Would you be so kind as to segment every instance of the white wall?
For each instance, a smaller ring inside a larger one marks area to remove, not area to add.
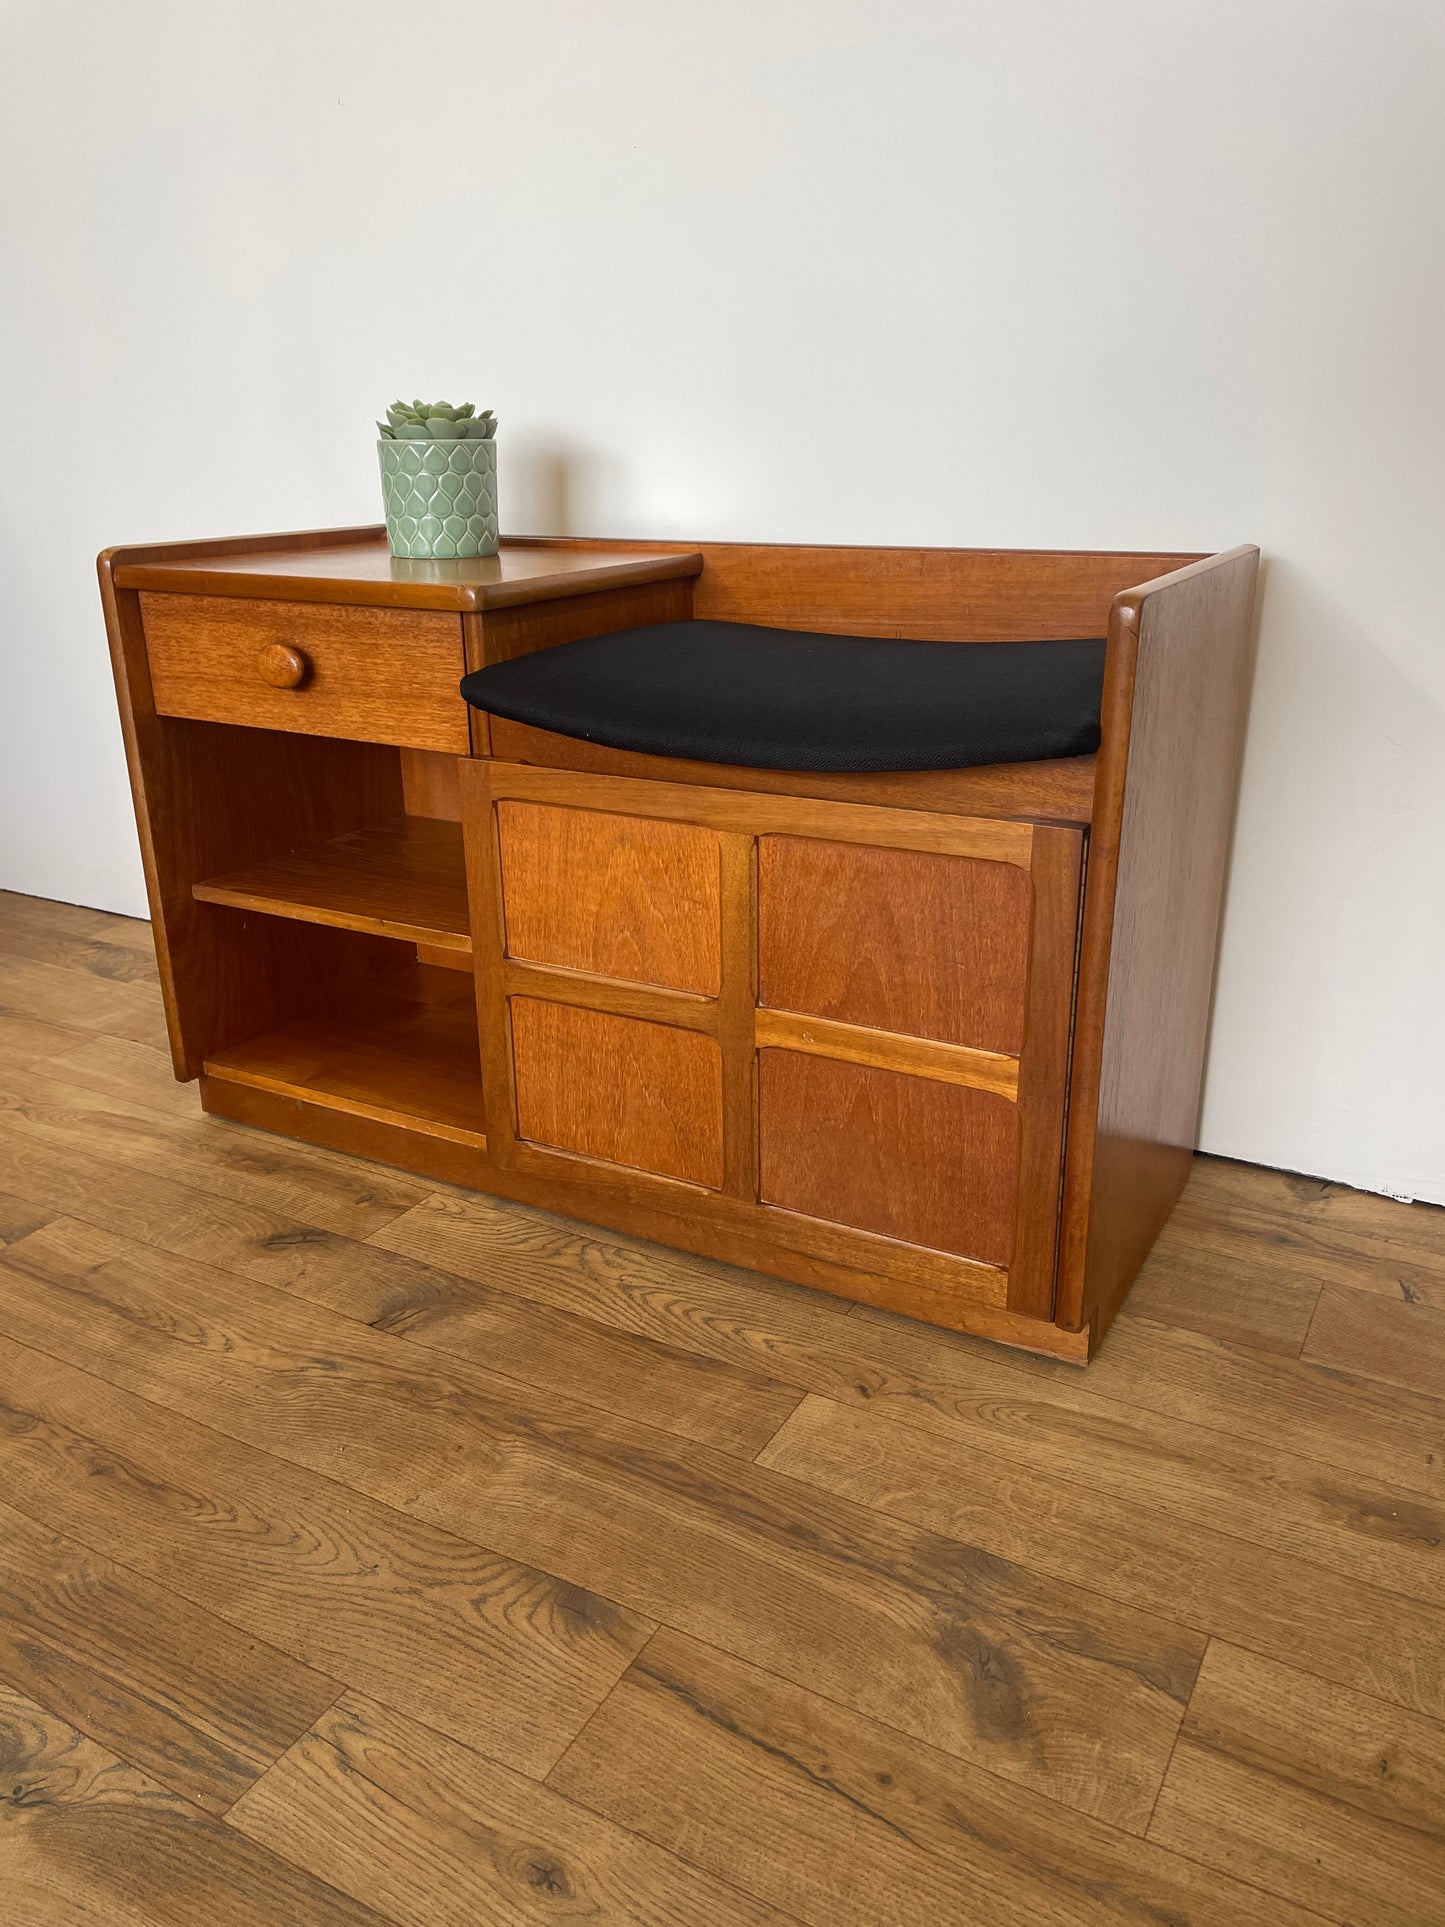
[[[410,0],[13,0],[0,7],[0,252],[5,442],[0,461],[0,648],[3,652],[0,884],[136,913],[145,908],[91,565],[105,543],[376,519],[372,415],[397,392],[471,396],[500,414],[504,524],[518,530],[877,543],[1205,549],[1253,538],[1270,558],[1207,1093],[1206,1148],[1445,1201],[1445,654],[1441,597],[1445,448],[1445,8],[1431,0],[734,0]]]

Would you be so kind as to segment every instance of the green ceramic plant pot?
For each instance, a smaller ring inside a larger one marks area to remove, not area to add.
[[[411,558],[455,558],[496,554],[499,540],[495,440],[382,440],[377,441],[390,551],[393,555]]]

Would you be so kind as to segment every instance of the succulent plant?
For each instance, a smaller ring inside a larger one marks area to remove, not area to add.
[[[409,404],[399,400],[388,408],[386,421],[377,423],[381,438],[387,440],[490,440],[495,436],[496,422],[491,409],[478,416],[471,402],[454,407],[445,401],[426,403],[418,400]]]

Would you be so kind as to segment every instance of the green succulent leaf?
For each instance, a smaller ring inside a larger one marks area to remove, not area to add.
[[[398,400],[386,410],[386,423],[378,422],[377,426],[384,439],[422,440],[489,440],[494,437],[496,425],[493,411],[489,409],[478,415],[471,402],[455,406],[445,401],[428,403],[418,399],[411,403]]]

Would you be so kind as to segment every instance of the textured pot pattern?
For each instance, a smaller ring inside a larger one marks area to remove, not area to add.
[[[390,553],[409,558],[451,558],[495,554],[499,544],[496,475],[496,444],[494,440],[378,440],[378,446]]]

